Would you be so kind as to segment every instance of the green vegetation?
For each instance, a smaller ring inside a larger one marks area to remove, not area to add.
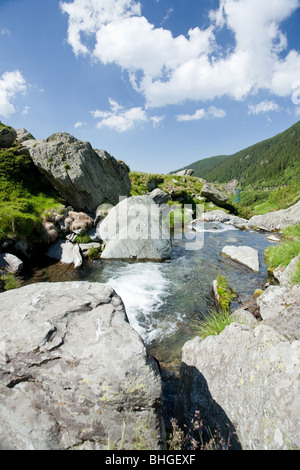
[[[233,299],[236,298],[236,294],[233,290],[229,285],[227,280],[225,276],[219,275],[217,278],[217,291],[219,298],[219,304],[222,311],[229,311],[230,309],[230,304]]]
[[[295,226],[286,228],[283,232],[284,236],[284,240],[276,246],[271,246],[266,249],[265,252],[266,259],[269,265],[269,269],[273,270],[274,269],[281,266],[285,268],[296,256],[300,254],[300,222]],[[292,283],[296,284],[300,283],[300,261],[299,261],[294,274],[292,278]]]
[[[96,247],[92,247],[92,249],[91,247],[88,253],[88,259],[91,260],[98,259],[100,256],[98,249]]]
[[[236,208],[238,215],[248,218],[256,214],[261,214],[289,207],[300,200],[300,121],[299,121],[284,132],[231,155],[224,155],[212,157],[197,161],[185,168],[189,169],[193,168],[195,176],[201,177],[210,182],[225,183],[237,179],[241,191],[238,203],[234,203],[234,194],[229,202]]]
[[[178,204],[185,205],[190,204],[195,211],[196,205],[200,203],[198,197],[200,196],[203,186],[203,184],[197,177],[172,175],[154,174],[139,172],[131,172],[130,177],[132,185],[131,195],[135,196],[140,195],[148,194],[156,187],[169,194],[170,198],[168,205]],[[219,208],[208,201],[204,200],[200,201],[204,204],[204,209],[206,212]]]
[[[186,167],[194,169],[194,175],[205,179],[210,182],[217,181],[220,183],[225,183],[237,178],[242,186],[255,185],[259,182],[263,183],[268,182],[275,182],[279,185],[283,185],[294,179],[296,181],[300,174],[300,121],[299,121],[284,132],[247,148],[232,155],[224,155],[212,157],[197,161]]]
[[[19,288],[20,286],[20,281],[12,274],[5,274],[0,277],[0,280],[3,282],[4,288],[5,291]]]
[[[231,314],[230,310],[219,310],[211,309],[208,314],[203,315],[203,319],[201,319],[195,328],[197,334],[203,339],[207,338],[209,336],[219,335],[225,328],[225,327],[229,325],[235,321]]]
[[[57,193],[50,187],[41,181],[41,175],[28,155],[20,154],[19,146],[16,146],[8,149],[0,149],[0,242],[5,239],[9,238],[17,240],[27,238],[34,242],[41,241],[42,225],[42,216],[43,212],[52,208],[56,209],[61,206],[61,200]]]

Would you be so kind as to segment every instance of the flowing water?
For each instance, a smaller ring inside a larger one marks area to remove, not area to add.
[[[206,223],[204,227],[204,243],[202,249],[190,250],[183,240],[173,240],[173,252],[171,260],[162,263],[150,262],[129,262],[113,260],[87,262],[79,271],[48,262],[48,266],[38,267],[31,273],[27,283],[49,281],[61,281],[84,280],[109,284],[120,296],[123,300],[130,323],[143,338],[153,356],[157,358],[161,365],[163,373],[166,416],[172,417],[172,403],[175,395],[180,366],[182,346],[186,341],[196,336],[194,326],[212,305],[211,294],[213,281],[220,274],[225,275],[230,285],[237,293],[241,302],[251,298],[255,290],[267,282],[267,267],[264,261],[264,249],[272,243],[267,240],[267,234],[255,232],[241,231],[227,225]],[[260,262],[260,272],[257,274],[225,258],[220,254],[224,245],[249,246],[258,250]]]

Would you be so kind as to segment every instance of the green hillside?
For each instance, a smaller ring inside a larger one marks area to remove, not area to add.
[[[251,146],[232,155],[222,155],[208,158],[194,162],[185,168],[194,169],[194,175],[205,179],[210,182],[225,183],[237,178],[241,186],[270,187],[276,185],[284,185],[300,179],[300,120],[286,131],[271,138]]]

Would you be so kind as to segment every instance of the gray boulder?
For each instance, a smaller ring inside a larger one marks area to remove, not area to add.
[[[73,263],[75,269],[82,265],[82,258],[79,245],[61,239],[58,239],[55,243],[51,244],[49,248],[46,253],[46,256],[61,261],[62,264],[72,265]]]
[[[262,215],[257,215],[250,218],[248,222],[248,227],[251,228],[256,227],[262,230],[267,231],[277,231],[282,230],[289,226],[297,225],[300,221],[300,201],[287,209],[283,209],[278,211],[272,212]]]
[[[119,258],[124,259],[134,259],[143,260],[147,259],[161,261],[170,258],[172,253],[172,244],[170,238],[170,233],[162,219],[159,207],[150,196],[134,196],[127,199],[125,199],[112,209],[104,220],[98,224],[97,231],[99,238],[104,241],[105,247],[101,257],[115,259]]]
[[[259,272],[259,260],[258,251],[250,247],[246,246],[234,246],[225,246],[222,250],[222,255],[223,255],[238,263],[243,265],[255,272]]]
[[[1,129],[0,130],[0,148],[7,148],[11,147],[16,139],[17,135],[16,131],[13,129],[9,127],[5,127]]]
[[[217,205],[222,207],[226,206],[228,199],[227,195],[226,195],[212,185],[207,183],[205,183],[203,187],[200,195],[206,198],[210,201]]]
[[[23,262],[16,256],[12,254],[8,253],[0,253],[0,268],[4,270],[4,271],[8,273],[15,274],[19,272],[23,269]]]
[[[35,140],[35,139],[32,134],[25,129],[23,128],[21,128],[16,131],[17,135],[16,139],[17,143],[21,144],[26,141],[29,140]]]
[[[200,416],[213,435],[218,423],[223,437],[233,448],[237,447],[236,437],[244,450],[282,450],[300,448],[300,429],[299,425],[300,391],[299,371],[300,365],[300,341],[292,342],[269,326],[261,324],[255,328],[246,324],[232,323],[219,336],[210,336],[203,341],[198,337],[186,343],[183,348],[180,385],[176,405],[176,412],[179,416],[181,424],[189,427],[196,411],[200,411]],[[230,434],[231,430],[237,434]]]
[[[164,430],[161,412],[161,379],[156,362],[148,353],[142,340],[128,322],[124,306],[119,296],[107,285],[85,282],[69,282],[65,283],[45,283],[30,285],[17,290],[1,294],[0,309],[1,317],[0,352],[0,448],[7,450],[58,450],[75,449],[86,450],[123,449],[132,450],[140,447],[159,451],[164,445]]]
[[[218,209],[219,210],[215,210],[208,212],[203,212],[201,215],[201,220],[203,220],[206,222],[219,222],[223,223],[227,225],[232,225],[236,227],[241,229],[243,228],[247,228],[248,220],[231,214],[229,214],[222,210]]]
[[[182,170],[176,173],[177,176],[192,176],[194,174],[194,170],[192,169],[186,169]]]
[[[41,172],[57,190],[64,200],[76,210],[93,214],[99,205],[105,201],[117,205],[120,196],[128,196],[131,189],[131,182],[129,176],[129,169],[123,162],[119,162],[104,150],[94,150],[88,142],[83,142],[64,132],[60,132],[44,140],[30,140],[22,143]]]
[[[158,188],[156,188],[151,192],[149,196],[153,199],[156,204],[160,205],[165,204],[170,200],[170,196],[167,193],[162,190]]]

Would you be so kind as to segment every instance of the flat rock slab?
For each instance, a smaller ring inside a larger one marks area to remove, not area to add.
[[[128,322],[123,302],[113,289],[104,284],[84,282],[34,284],[0,294],[1,329],[0,334],[0,449],[14,450],[115,449],[135,449],[137,445],[153,450],[161,449],[164,441],[164,431],[161,412],[161,379],[156,362],[148,353],[141,338]]]
[[[222,251],[222,254],[226,256],[232,260],[241,264],[247,267],[255,272],[259,272],[259,262],[258,251],[250,247],[246,246],[225,246]]]

